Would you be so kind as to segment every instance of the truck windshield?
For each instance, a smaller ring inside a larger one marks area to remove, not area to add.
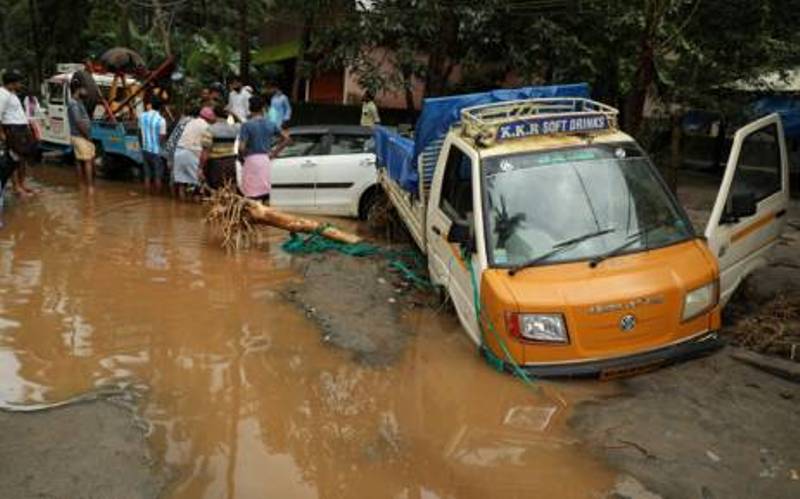
[[[593,259],[611,252],[615,254],[634,252],[669,245],[695,237],[690,223],[660,181],[653,166],[634,143],[624,144],[583,146],[574,148],[493,157],[484,160],[488,253],[492,266],[511,267]]]

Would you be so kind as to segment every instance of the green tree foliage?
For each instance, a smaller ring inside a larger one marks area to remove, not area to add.
[[[707,103],[724,84],[799,64],[800,49],[797,1],[793,0],[601,0],[548,1],[494,0],[453,2],[441,0],[375,0],[361,10],[355,8],[316,36],[317,51],[328,54],[325,63],[352,66],[366,87],[390,89],[407,88],[412,77],[424,80],[428,96],[453,91],[447,82],[456,67],[460,67],[464,89],[491,88],[503,82],[509,76],[531,83],[581,80],[590,82],[597,96],[625,108],[629,127],[638,129],[646,96],[658,96],[668,102]],[[380,64],[374,57],[378,48],[391,49],[384,57],[391,65]]]
[[[251,47],[256,33],[263,22],[268,2],[261,0],[238,0],[234,2],[179,0],[0,0],[0,68],[18,68],[29,74],[50,73],[58,62],[78,62],[98,56],[110,47],[125,46],[138,51],[152,67],[157,65],[169,54],[175,54],[184,65],[191,61],[190,75],[205,80],[220,79],[243,70],[241,66],[232,69],[230,61],[241,61],[241,47]]]
[[[626,127],[637,132],[646,98],[658,97],[667,109],[688,105],[718,108],[724,101],[724,88],[733,81],[752,80],[760,74],[800,66],[800,11],[797,0],[381,0],[239,0],[228,2],[177,0],[0,0],[0,67],[18,67],[34,75],[51,71],[57,62],[80,61],[113,46],[127,46],[141,53],[150,65],[158,64],[167,54],[176,54],[190,76],[207,81],[222,80],[234,73],[252,71],[249,56],[255,38],[269,19],[284,19],[296,26],[301,43],[294,86],[317,70],[350,67],[366,89],[404,91],[409,106],[413,105],[412,90],[421,81],[428,95],[492,88],[509,82],[530,83],[589,81],[597,97],[626,109]]]

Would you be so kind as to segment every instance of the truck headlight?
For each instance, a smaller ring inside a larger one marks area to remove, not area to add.
[[[507,323],[508,331],[510,335],[525,341],[530,341],[554,343],[568,343],[569,339],[564,319],[561,314],[518,314],[514,313],[507,316]]]
[[[718,301],[717,282],[713,281],[703,286],[690,291],[685,295],[682,314],[682,321],[686,321],[694,318],[714,307]]]

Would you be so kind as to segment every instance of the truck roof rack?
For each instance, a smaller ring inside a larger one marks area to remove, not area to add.
[[[618,128],[618,109],[586,98],[560,98],[539,98],[501,102],[470,107],[461,110],[462,133],[466,136],[472,138],[481,146],[490,146],[498,142],[534,136],[589,133]]]

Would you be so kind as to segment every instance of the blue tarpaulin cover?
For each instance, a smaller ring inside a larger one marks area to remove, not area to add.
[[[460,113],[463,108],[506,101],[536,98],[565,97],[589,97],[589,86],[585,83],[576,84],[524,87],[516,89],[501,89],[488,92],[424,99],[422,112],[417,122],[415,130],[415,156],[419,156],[429,144],[445,135],[453,125],[460,121]]]
[[[506,101],[536,98],[567,97],[589,98],[589,86],[585,83],[544,86],[532,86],[513,89],[501,89],[488,92],[424,99],[422,111],[415,128],[415,140],[413,141],[383,127],[375,127],[376,152],[378,165],[387,168],[392,179],[398,182],[403,189],[413,193],[418,192],[419,176],[417,168],[417,158],[440,142],[453,125],[460,121],[462,109],[469,107]]]
[[[376,127],[374,132],[376,147],[377,162],[379,166],[386,167],[391,178],[400,184],[403,189],[413,193],[417,191],[418,176],[414,158],[414,141],[398,134],[385,127]]]
[[[795,139],[800,138],[800,99],[783,96],[772,96],[761,98],[752,104],[752,111],[755,116],[763,116],[774,113],[780,114],[783,124],[785,136],[791,139]]]

